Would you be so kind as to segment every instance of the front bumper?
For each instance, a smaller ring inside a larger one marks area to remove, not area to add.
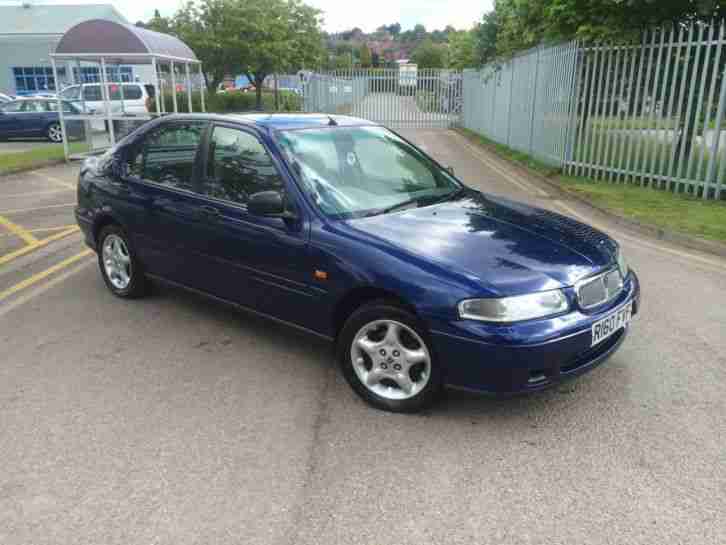
[[[432,328],[432,341],[438,358],[444,363],[447,383],[450,387],[485,393],[508,394],[531,392],[546,388],[566,379],[581,375],[593,369],[604,362],[617,351],[629,333],[630,325],[592,348],[591,326],[628,302],[633,301],[633,317],[640,312],[640,286],[636,273],[631,273],[622,294],[605,307],[589,313],[580,311],[549,320],[503,326],[495,326],[463,320],[455,322],[434,324]]]

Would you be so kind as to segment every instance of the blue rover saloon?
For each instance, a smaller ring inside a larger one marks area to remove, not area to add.
[[[593,369],[621,347],[640,302],[639,282],[618,244],[607,235],[572,219],[472,189],[406,139],[379,125],[352,117],[320,115],[196,115],[173,115],[147,123],[103,155],[87,159],[80,172],[76,216],[88,245],[97,252],[101,274],[112,294],[130,299],[146,294],[150,281],[159,280],[200,293],[333,341],[343,375],[361,398],[379,409],[401,412],[419,411],[434,402],[444,386],[495,394],[531,393]]]

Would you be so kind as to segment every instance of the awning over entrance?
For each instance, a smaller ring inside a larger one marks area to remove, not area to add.
[[[123,24],[106,20],[94,19],[80,23],[67,31],[61,39],[55,51],[55,57],[71,57],[92,60],[104,57],[110,61],[128,64],[149,64],[152,57],[184,63],[200,63],[195,54],[186,44],[173,36],[152,31],[128,24]]]

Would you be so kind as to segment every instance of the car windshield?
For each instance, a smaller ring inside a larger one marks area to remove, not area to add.
[[[332,219],[348,219],[388,213],[411,207],[424,206],[445,200],[463,188],[453,177],[425,155],[389,130],[379,127],[335,127],[282,131],[277,138],[286,158],[303,185],[305,190],[323,213]]]

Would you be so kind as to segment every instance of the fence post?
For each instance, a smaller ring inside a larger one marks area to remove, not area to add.
[[[534,84],[532,106],[530,125],[530,139],[529,152],[530,156],[534,157],[534,146],[536,105],[539,82],[539,69],[541,48],[538,45],[535,66]]]

